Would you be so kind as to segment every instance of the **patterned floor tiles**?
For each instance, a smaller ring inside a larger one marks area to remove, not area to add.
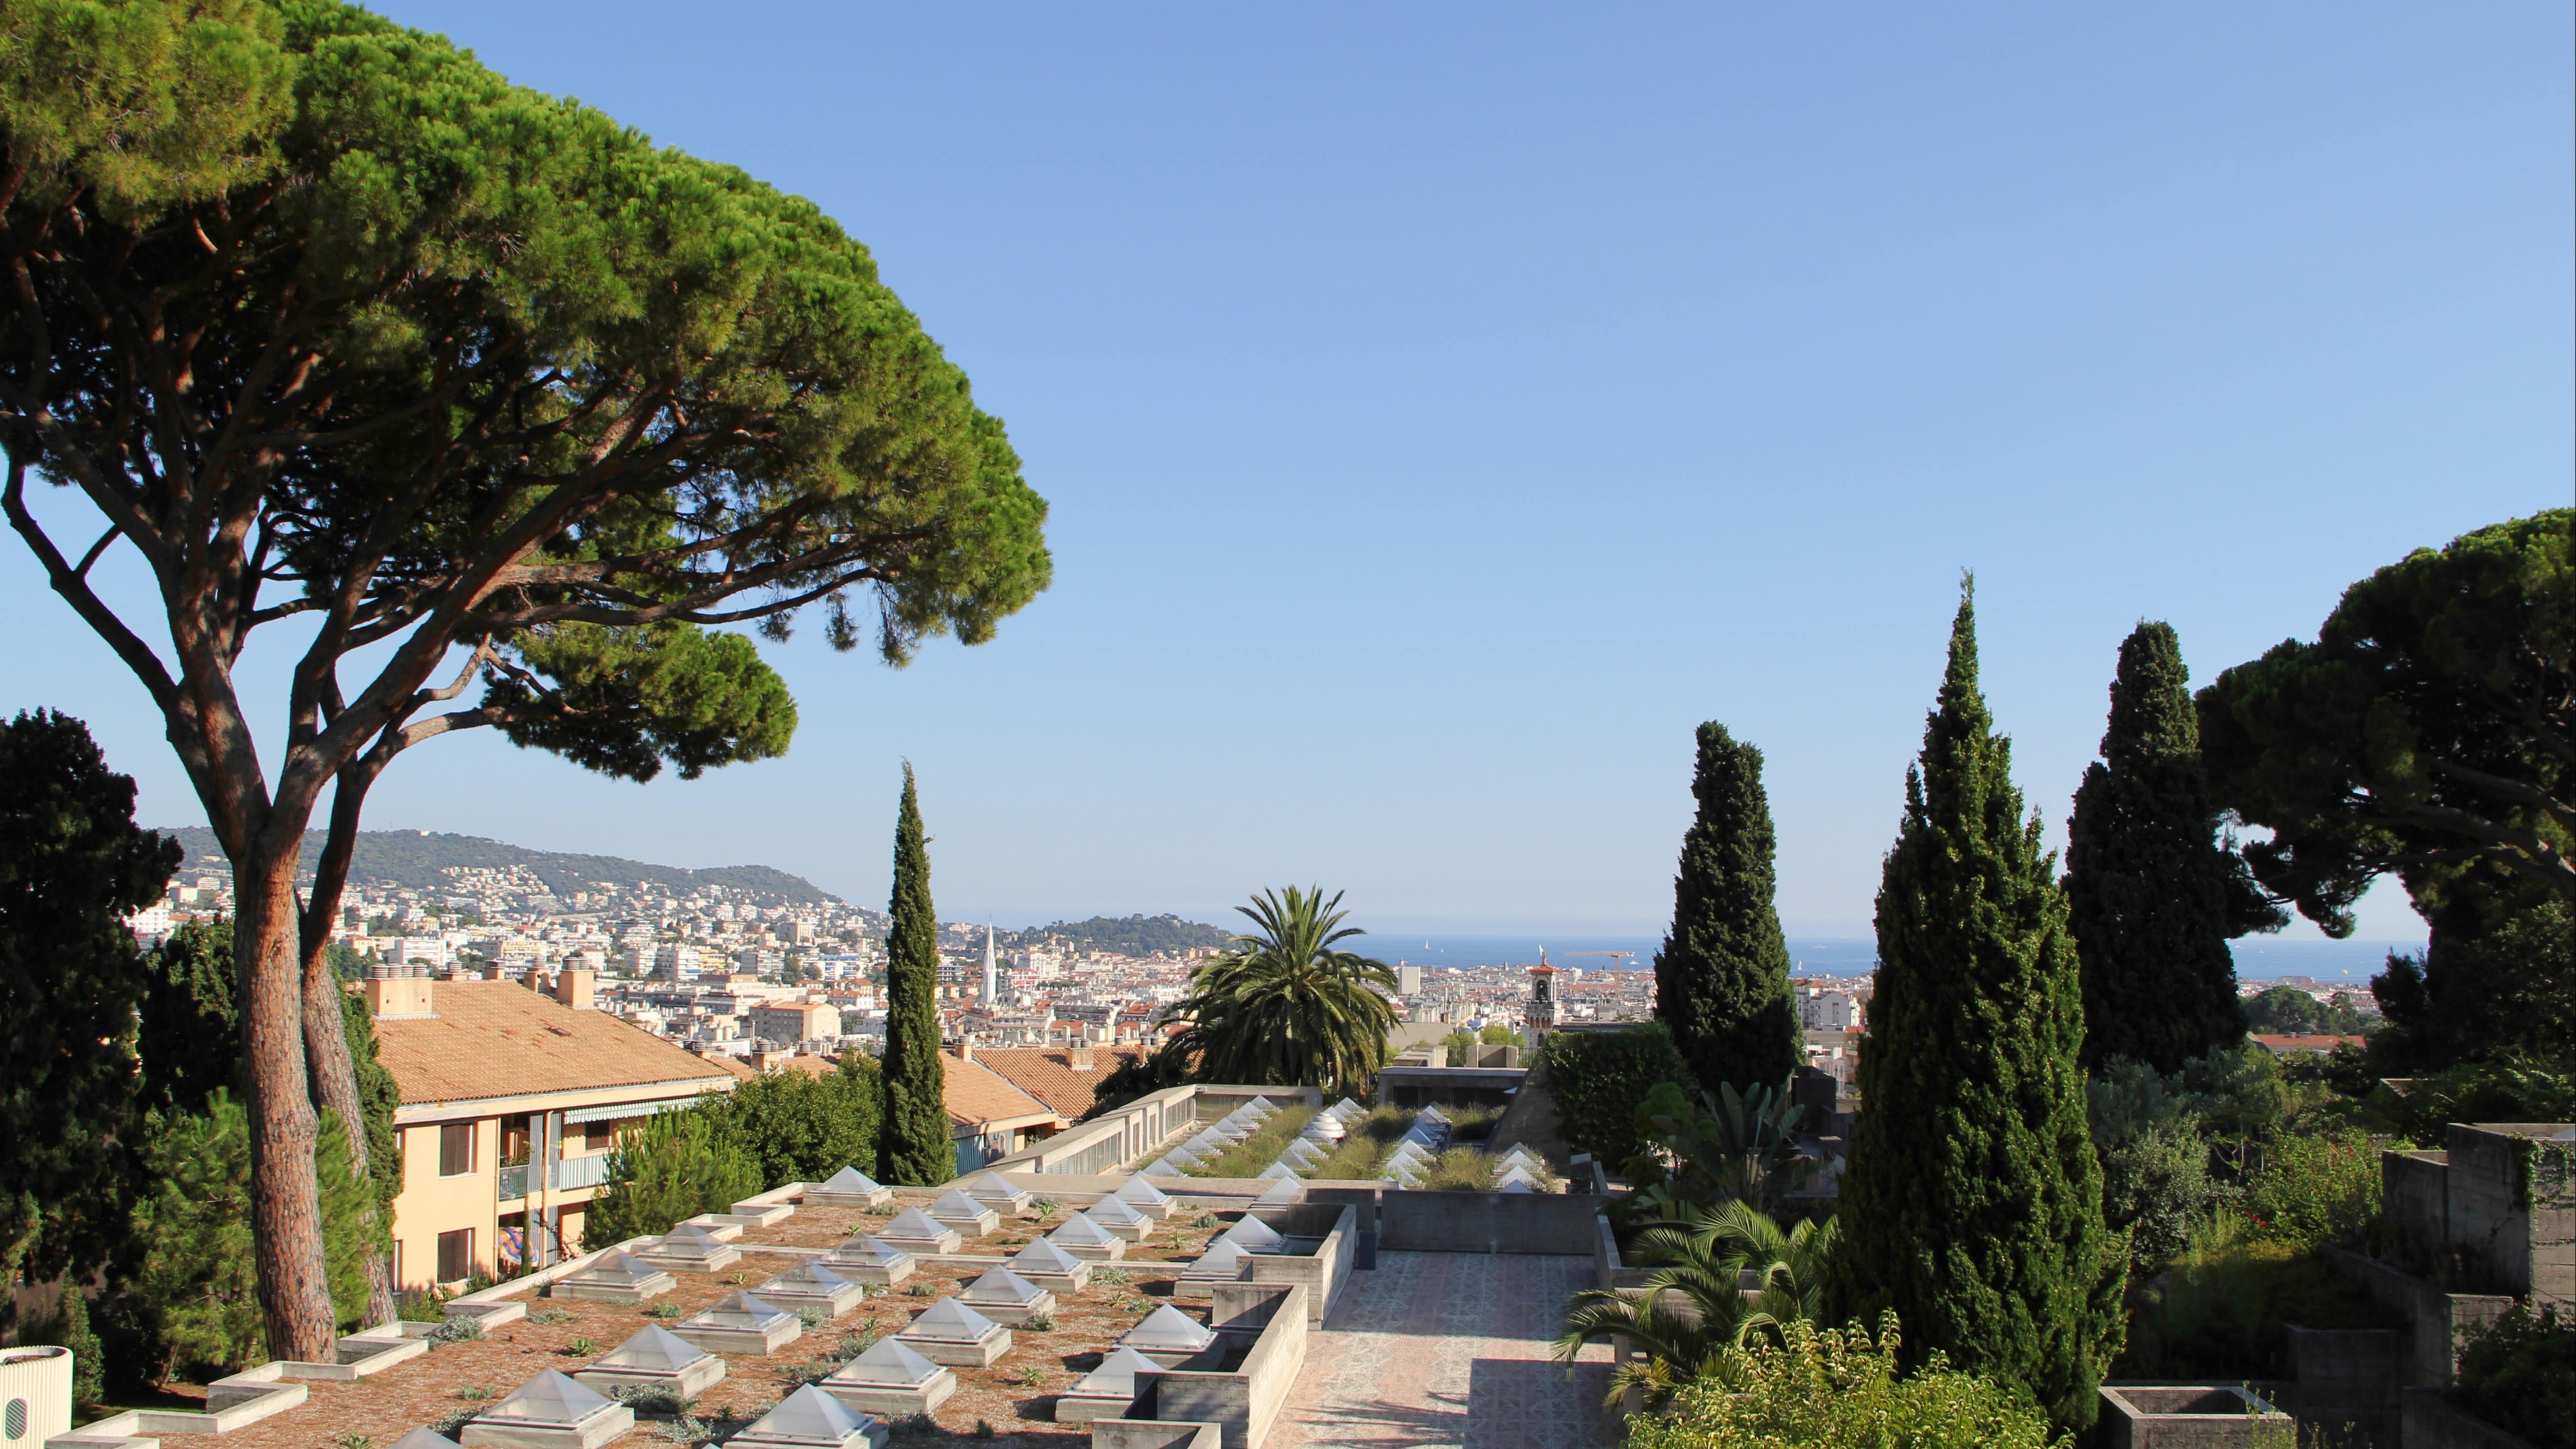
[[[1592,1279],[1591,1258],[1440,1253],[1381,1253],[1375,1271],[1355,1273],[1329,1324],[1309,1340],[1307,1362],[1265,1449],[1390,1448],[1559,1449],[1609,1442],[1600,1409],[1610,1370],[1607,1348],[1590,1347],[1571,1374],[1551,1354],[1562,1303]]]

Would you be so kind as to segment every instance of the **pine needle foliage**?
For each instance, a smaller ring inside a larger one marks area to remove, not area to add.
[[[1675,883],[1673,924],[1655,959],[1657,1016],[1670,1026],[1676,1045],[1701,1085],[1773,1083],[1789,1076],[1802,1060],[1801,1035],[1792,1000],[1789,959],[1774,903],[1776,836],[1761,777],[1762,755],[1753,745],[1736,741],[1720,722],[1699,725],[1693,790],[1698,812],[1683,841]]]
[[[2089,1070],[2116,1056],[2146,1062],[2161,1074],[2241,1040],[2246,1028],[2227,940],[2240,931],[2230,907],[2260,923],[2266,912],[2239,857],[2218,844],[2218,818],[2200,755],[2198,725],[2176,631],[2164,622],[2145,622],[2122,642],[2101,759],[2089,766],[2074,799],[2064,884],[2081,965],[2086,1027],[2084,1062]]]
[[[1908,770],[1904,823],[1885,861],[1876,914],[1879,960],[1869,1042],[1858,1066],[1863,1105],[1843,1186],[1836,1317],[1895,1309],[1923,1349],[1943,1349],[1962,1369],[2027,1389],[2063,1428],[2082,1429],[2094,1419],[2097,1387],[2120,1342],[2126,1248],[2103,1224],[2100,1171],[2087,1130],[2079,971],[2052,859],[2010,778],[2009,742],[1995,733],[1979,684],[1971,587],[1963,584],[1944,680],[1917,766]]]
[[[897,824],[887,957],[888,1024],[883,1067],[884,1110],[878,1156],[884,1182],[932,1186],[954,1177],[956,1155],[944,1094],[944,1067],[940,1054],[941,1027],[937,1009],[937,919],[930,887],[930,868],[913,769],[907,762]]]

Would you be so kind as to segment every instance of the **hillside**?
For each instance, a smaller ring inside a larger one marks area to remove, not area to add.
[[[1044,945],[1051,937],[1067,949],[1142,956],[1159,952],[1174,953],[1215,950],[1223,947],[1232,936],[1222,928],[1189,921],[1169,913],[1150,917],[1135,915],[1123,918],[1096,917],[1077,923],[1059,922],[1018,933],[1013,942],[1022,947]]]
[[[837,899],[804,879],[768,866],[748,865],[692,870],[606,856],[538,851],[477,837],[409,831],[361,832],[352,856],[352,881],[376,881],[416,890],[442,889],[452,881],[444,872],[453,868],[526,869],[560,897],[606,884],[629,890],[650,886],[680,892],[712,885],[745,893],[760,904],[818,903]],[[180,841],[191,863],[225,861],[210,829],[186,827],[162,832]],[[319,831],[306,834],[300,868],[308,878],[324,837]]]

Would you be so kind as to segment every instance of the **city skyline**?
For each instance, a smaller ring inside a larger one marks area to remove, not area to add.
[[[678,7],[517,9],[420,1],[387,12],[454,35],[519,83],[587,99],[658,138],[810,196],[849,227],[1004,419],[1052,515],[1058,583],[979,650],[936,641],[900,675],[828,654],[810,631],[774,653],[804,719],[788,758],[634,788],[480,737],[424,748],[377,787],[367,821],[694,865],[772,863],[859,903],[883,901],[899,761],[919,765],[943,914],[1029,919],[1166,910],[1215,921],[1257,887],[1320,880],[1377,931],[1659,931],[1688,800],[1690,727],[1713,717],[1767,751],[1785,924],[1797,936],[1864,937],[1960,567],[1978,570],[1986,678],[2025,793],[2055,839],[2099,732],[2115,646],[2138,617],[2172,619],[2198,682],[2320,622],[2343,586],[2409,551],[2564,499],[2570,453],[2568,15],[2546,11],[2434,17],[2382,10],[2092,17],[1612,17],[1576,30],[1521,12],[1386,17],[1026,16],[997,33],[968,17],[768,10],[712,34]],[[154,823],[203,820],[136,686],[11,549],[0,592],[21,630],[1,708],[52,706],[87,718]],[[2362,907],[2364,939],[2420,938],[2400,891],[2384,885]],[[282,650],[256,644],[243,665],[253,701],[277,699]],[[132,598],[132,557],[112,549],[101,575]],[[1297,709],[1243,704],[1290,679]],[[849,83],[848,55],[902,56]]]

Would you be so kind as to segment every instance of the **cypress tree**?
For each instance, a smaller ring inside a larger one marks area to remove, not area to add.
[[[947,1181],[954,1175],[955,1148],[944,1100],[944,1069],[940,1054],[941,1026],[935,1002],[937,975],[937,924],[929,883],[929,865],[913,770],[907,762],[897,828],[887,954],[888,1025],[883,1065],[885,1099],[878,1159],[884,1181],[926,1186]]]
[[[1885,863],[1876,919],[1879,962],[1859,1076],[1863,1105],[1842,1187],[1842,1253],[1836,1267],[1838,1307],[1873,1320],[1882,1307],[1899,1312],[1910,1354],[1942,1348],[1960,1368],[2025,1385],[2060,1424],[2077,1429],[2093,1421],[2097,1388],[2121,1338],[2125,1253],[2102,1219],[2100,1171],[2087,1131],[2079,971],[2053,862],[2009,777],[2009,741],[1995,735],[1978,684],[1971,586],[1964,584],[1937,709],[1930,715],[1919,765],[1908,769],[1904,822]]]
[[[1789,979],[1789,960],[1775,908],[1775,832],[1761,778],[1762,756],[1755,746],[1734,741],[1722,724],[1707,721],[1697,730],[1696,818],[1684,837],[1675,883],[1675,906],[1671,929],[1655,959],[1658,1018],[1669,1025],[1677,1047],[1702,1087],[1779,1083],[1789,1076],[1803,1055]]]
[[[2242,861],[2217,843],[2218,823],[2199,749],[2198,725],[2176,631],[2166,622],[2142,623],[2121,645],[2101,759],[2089,766],[2074,799],[2064,884],[2080,961],[2086,1024],[2084,1063],[2089,1070],[2114,1057],[2129,1057],[2171,1074],[2187,1060],[2242,1040],[2246,1028],[2227,942],[2231,934],[2231,901],[2252,895],[2249,882],[2238,884]]]

